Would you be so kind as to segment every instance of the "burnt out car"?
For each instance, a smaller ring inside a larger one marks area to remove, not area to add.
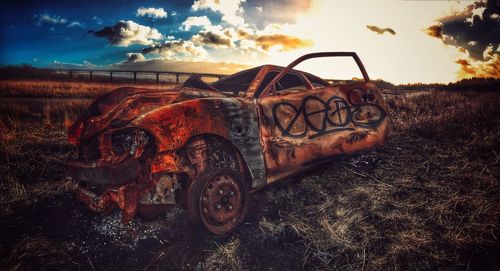
[[[127,87],[117,89],[96,99],[69,129],[68,140],[78,147],[78,159],[67,161],[67,175],[74,182],[76,196],[95,211],[108,213],[118,206],[122,211],[122,222],[127,223],[137,214],[152,216],[166,212],[169,206],[181,204],[193,220],[203,224],[211,233],[222,234],[232,230],[246,217],[250,199],[250,193],[334,156],[366,150],[383,144],[388,134],[388,120],[383,99],[376,86],[372,84],[358,56],[351,52],[326,52],[304,55],[286,67],[266,65],[243,71],[208,84],[193,75],[181,86],[166,91]],[[314,75],[292,69],[298,64],[312,57],[353,57],[365,80],[334,85]]]

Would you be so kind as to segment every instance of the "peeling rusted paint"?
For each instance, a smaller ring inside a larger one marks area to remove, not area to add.
[[[386,139],[389,127],[385,105],[377,87],[369,81],[368,76],[356,53],[315,53],[300,58],[285,68],[267,65],[244,71],[209,85],[194,77],[189,79],[184,86],[166,90],[153,90],[133,88],[121,88],[98,98],[68,131],[70,141],[79,146],[79,159],[68,162],[68,174],[75,182],[77,197],[97,212],[108,212],[117,207],[122,210],[122,222],[129,222],[138,211],[175,204],[188,194],[190,185],[206,170],[216,168],[226,168],[232,172],[239,172],[254,190],[311,166],[332,156],[356,152],[382,145]],[[351,56],[356,61],[366,81],[334,86],[316,76],[292,69],[299,63],[311,57]],[[97,192],[91,192],[94,185],[101,187]]]

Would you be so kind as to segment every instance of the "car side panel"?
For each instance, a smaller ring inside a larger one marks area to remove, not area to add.
[[[387,136],[388,130],[388,119],[381,95],[377,91],[371,101],[356,105],[349,103],[348,95],[352,89],[368,89],[368,84],[363,83],[355,85],[347,85],[336,87],[330,87],[295,93],[267,97],[258,100],[261,137],[266,165],[268,182],[272,182],[306,168],[315,163],[335,155],[346,154],[368,149],[383,144]],[[373,120],[366,122],[360,122],[360,112],[368,110],[376,114]]]

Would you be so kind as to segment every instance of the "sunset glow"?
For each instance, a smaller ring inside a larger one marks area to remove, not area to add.
[[[48,5],[35,0],[20,4],[9,3],[2,13],[2,43],[0,63],[6,65],[26,63],[38,67],[118,68],[223,73],[231,73],[247,67],[268,64],[286,65],[303,54],[320,51],[353,51],[358,53],[373,79],[379,78],[395,83],[424,82],[450,82],[469,77],[498,77],[499,57],[499,37],[492,34],[499,29],[498,2],[392,0],[370,1],[289,0],[269,1],[236,0],[230,1],[196,0],[171,2],[149,1],[138,4],[132,1],[97,3],[75,1],[72,6],[65,1],[56,1]],[[328,78],[351,77],[357,75],[345,64],[326,63],[309,66],[311,72]],[[482,40],[473,40],[475,30],[481,33]],[[486,26],[492,31],[482,32]]]

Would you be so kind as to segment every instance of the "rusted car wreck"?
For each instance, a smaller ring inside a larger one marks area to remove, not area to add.
[[[251,192],[305,169],[336,155],[356,152],[383,145],[388,133],[388,118],[380,92],[370,80],[358,56],[351,52],[326,52],[304,55],[286,67],[266,65],[243,71],[208,84],[193,75],[181,86],[167,90],[155,90],[129,87],[117,89],[96,99],[68,130],[69,141],[78,147],[78,159],[67,161],[67,175],[74,183],[77,197],[95,211],[109,214],[116,206],[122,210],[122,222],[127,224],[137,213],[149,216],[163,213],[174,204],[181,204],[193,220],[203,224],[211,233],[222,234],[235,228],[246,216]],[[334,85],[314,75],[292,69],[298,64],[311,57],[353,57],[364,77],[364,81]]]

